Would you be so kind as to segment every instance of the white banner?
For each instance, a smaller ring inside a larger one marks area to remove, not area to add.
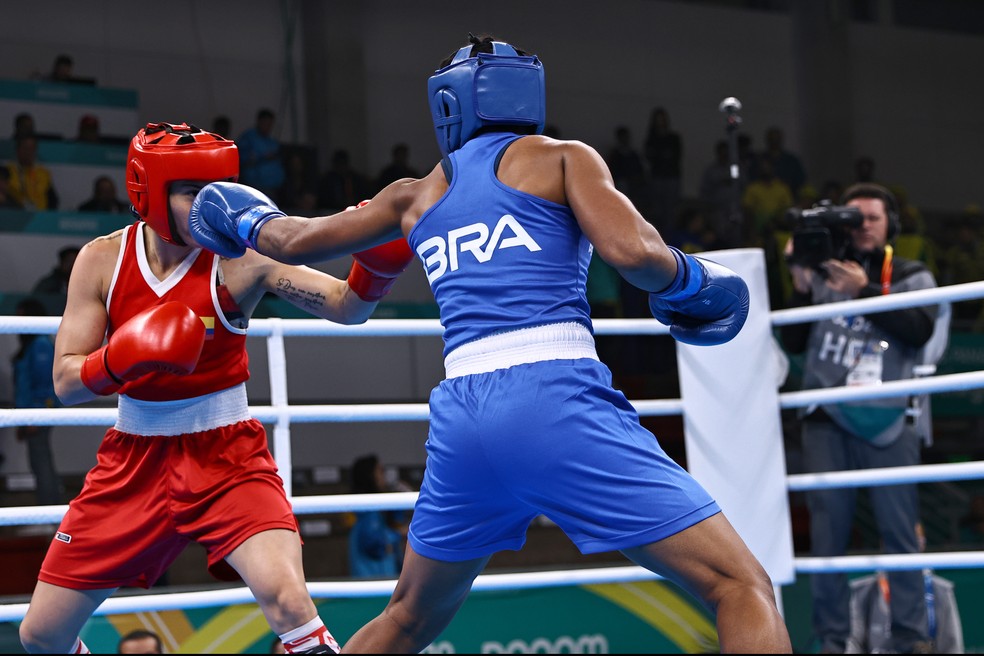
[[[787,363],[772,334],[768,291],[764,255],[762,249],[738,249],[705,253],[698,255],[729,267],[744,278],[750,290],[750,312],[742,331],[729,343],[711,347],[676,344],[683,411],[688,470],[718,502],[727,517],[777,585],[792,584],[795,577],[778,388],[785,376]]]

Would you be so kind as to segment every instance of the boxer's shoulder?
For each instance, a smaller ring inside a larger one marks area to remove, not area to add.
[[[92,271],[114,270],[119,256],[123,235],[123,229],[113,233],[97,237],[83,245],[78,254],[74,267],[83,270]]]

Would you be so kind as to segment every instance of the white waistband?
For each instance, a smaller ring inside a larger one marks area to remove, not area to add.
[[[451,378],[503,369],[517,365],[550,360],[587,358],[598,360],[593,336],[587,326],[572,322],[543,325],[495,334],[463,344],[445,357],[446,378]]]
[[[155,402],[134,399],[120,394],[118,401],[118,416],[115,429],[125,433],[147,436],[174,436],[209,430],[250,419],[245,382],[234,387],[207,395],[180,400]]]

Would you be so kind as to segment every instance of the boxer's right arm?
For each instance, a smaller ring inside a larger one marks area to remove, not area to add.
[[[99,395],[107,395],[117,392],[127,382],[136,380],[149,373],[161,371],[183,376],[193,371],[201,354],[205,340],[205,327],[201,319],[185,304],[172,301],[149,308],[137,314],[119,327],[110,337],[107,344],[89,354],[83,362],[80,373],[82,383],[91,391]]]
[[[126,324],[114,333],[114,346],[103,346],[108,320],[106,309],[106,298],[120,248],[120,232],[113,235],[98,238],[83,246],[75,263],[70,280],[66,306],[55,340],[55,356],[52,374],[56,395],[64,405],[74,405],[96,399],[100,393],[106,394],[114,392],[104,380],[113,381],[109,372],[123,380],[123,376],[132,377],[140,372],[139,359],[162,366],[185,365],[188,357],[169,358],[160,354],[139,358],[132,350],[138,347],[132,339],[126,340]],[[192,341],[175,349],[178,354],[194,348],[194,340],[199,329],[204,340],[204,327],[201,320],[191,314],[195,321],[184,320],[183,336],[191,335]],[[155,341],[154,347],[159,349],[172,341],[172,337],[148,334],[147,339]],[[129,332],[139,332],[152,329],[136,321]],[[94,365],[108,362],[109,370],[101,373]]]
[[[63,404],[72,406],[98,397],[82,383],[80,371],[85,358],[103,344],[108,322],[106,307],[106,296],[120,246],[120,238],[118,233],[116,237],[100,237],[88,243],[81,249],[74,265],[69,284],[66,305],[55,339],[55,356],[52,374],[56,394]]]

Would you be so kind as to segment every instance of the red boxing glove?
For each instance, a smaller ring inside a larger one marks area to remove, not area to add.
[[[136,315],[117,329],[110,338],[107,344],[89,355],[82,364],[81,378],[84,385],[96,394],[107,395],[117,392],[126,382],[135,380],[151,372],[160,371],[183,375],[191,373],[197,364],[205,342],[205,327],[203,322],[189,307],[179,302],[169,302],[150,308]]]
[[[399,275],[407,268],[414,255],[404,237],[394,240],[361,252],[353,254],[353,264],[347,279],[350,288],[363,300],[369,302],[377,301],[387,294]]]

